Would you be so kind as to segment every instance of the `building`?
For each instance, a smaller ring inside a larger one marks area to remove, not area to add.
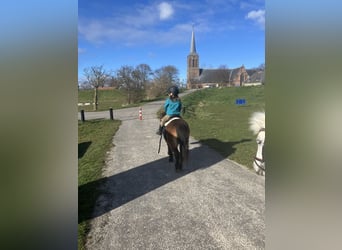
[[[199,68],[199,55],[196,50],[196,47],[194,30],[192,30],[191,40],[190,45],[190,52],[187,58],[187,89],[200,88],[210,87],[229,86],[238,86],[257,85],[261,85],[264,81],[264,70],[260,69],[245,69],[244,65],[238,68],[232,69],[221,68],[217,69],[203,69]]]

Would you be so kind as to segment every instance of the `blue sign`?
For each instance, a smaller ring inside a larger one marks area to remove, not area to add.
[[[235,104],[238,105],[242,105],[246,104],[246,100],[244,99],[236,99]]]

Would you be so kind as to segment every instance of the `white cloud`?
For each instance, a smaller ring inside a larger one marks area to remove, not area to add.
[[[86,50],[82,48],[78,48],[78,53],[81,54],[85,53],[86,51]]]
[[[159,12],[159,16],[161,20],[164,20],[169,18],[173,15],[174,11],[173,7],[168,3],[167,2],[163,2],[158,5]]]
[[[177,10],[181,13],[188,13],[192,6],[183,4],[182,6],[176,2],[171,4],[165,1],[164,2],[154,3],[150,5],[137,5],[128,11],[116,12],[109,16],[105,16],[101,18],[94,18],[79,17],[78,26],[80,41],[84,40],[93,44],[93,45],[100,46],[108,42],[112,42],[127,46],[131,46],[137,44],[149,43],[168,44],[183,42],[188,42],[192,27],[192,23],[194,23],[196,32],[207,32],[216,27],[223,27],[231,29],[231,25],[217,24],[209,24],[212,16],[208,14],[207,10],[197,9],[196,13],[190,19],[185,21],[181,20],[175,20],[175,23],[171,23],[167,29],[158,29],[160,22],[175,17]],[[83,51],[79,51],[81,54]]]
[[[119,41],[123,44],[128,45],[159,40],[158,41],[164,40],[168,43],[179,39],[174,33],[175,31],[175,26],[172,30],[157,31],[154,27],[158,24],[160,20],[165,20],[171,18],[175,13],[174,8],[172,5],[166,2],[161,2],[163,3],[141,6],[136,6],[136,8],[129,12],[124,12],[115,16],[111,16],[100,19],[95,19],[79,18],[78,29],[80,36],[86,40],[94,44],[99,45],[108,41]],[[176,28],[177,33],[183,31]],[[171,37],[171,33],[176,37]],[[189,28],[191,31],[191,24]]]
[[[264,10],[258,9],[260,10],[254,10],[249,12],[246,17],[248,19],[250,19],[254,21],[262,27],[264,27],[265,23],[265,10]]]
[[[101,43],[101,41],[108,31],[107,28],[109,28],[105,26],[104,23],[99,20],[91,20],[87,22],[82,22],[84,21],[79,20],[78,31],[86,40],[96,43]]]

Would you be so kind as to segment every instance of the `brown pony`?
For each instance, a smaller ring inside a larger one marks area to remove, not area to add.
[[[169,162],[173,162],[174,156],[176,160],[175,165],[176,172],[182,170],[183,163],[187,160],[189,152],[189,143],[190,129],[186,121],[179,117],[172,117],[169,121],[165,123],[165,126],[163,130],[163,135],[168,147]]]

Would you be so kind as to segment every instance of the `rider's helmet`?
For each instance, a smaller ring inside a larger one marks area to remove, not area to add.
[[[179,93],[179,90],[177,86],[173,86],[169,88],[169,93],[172,93],[173,95],[173,96],[177,97]]]

